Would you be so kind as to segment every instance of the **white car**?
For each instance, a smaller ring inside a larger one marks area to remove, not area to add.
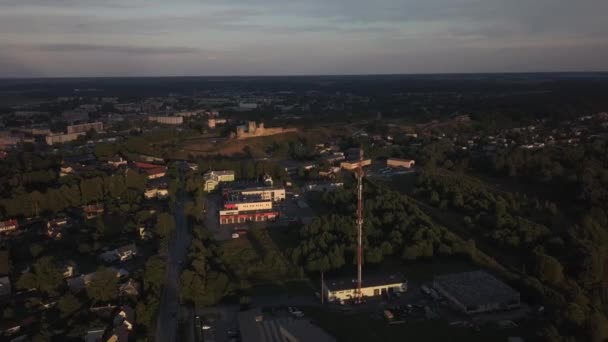
[[[232,239],[236,239],[240,237],[241,236],[237,233],[232,233],[231,235]]]
[[[207,330],[211,329],[211,326],[207,325],[202,325],[202,330]]]
[[[298,309],[294,307],[288,307],[288,312],[292,315],[297,318],[300,318],[304,316],[303,312]]]

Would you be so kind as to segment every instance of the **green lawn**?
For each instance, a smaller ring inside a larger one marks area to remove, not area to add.
[[[483,327],[477,332],[473,328],[453,327],[446,322],[418,319],[414,321],[407,321],[402,324],[388,324],[382,317],[375,318],[369,313],[345,313],[333,311],[325,308],[308,307],[302,309],[308,317],[312,318],[315,323],[339,341],[357,342],[380,341],[461,341],[473,342],[507,341],[509,336],[520,336],[517,331],[510,329],[501,329],[494,327]]]

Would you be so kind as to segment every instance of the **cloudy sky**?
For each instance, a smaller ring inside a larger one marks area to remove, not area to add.
[[[0,0],[0,77],[81,76],[256,75],[416,73],[554,71],[608,71],[608,0],[299,0]]]

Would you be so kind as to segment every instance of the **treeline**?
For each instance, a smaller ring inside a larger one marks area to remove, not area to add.
[[[0,199],[0,214],[3,218],[22,217],[32,217],[46,212],[56,213],[71,207],[76,207],[98,201],[103,202],[107,200],[116,199],[129,203],[136,203],[144,191],[147,180],[146,176],[135,171],[129,170],[124,174],[120,174],[108,176],[102,176],[91,178],[74,178],[70,184],[64,184],[57,188],[50,188],[45,192],[34,191],[30,192],[24,192],[20,189],[16,189],[9,198]]]
[[[208,170],[234,170],[236,179],[256,179],[261,177],[265,174],[270,175],[275,180],[288,180],[289,176],[283,167],[274,162],[263,160],[257,161],[250,159],[242,159],[211,158],[207,159],[198,160],[199,171],[203,173]],[[202,178],[200,178],[201,183],[202,185]]]
[[[475,165],[480,171],[488,172],[494,175],[513,177],[523,181],[541,186],[552,187],[559,186],[561,200],[566,202],[577,201],[584,204],[586,208],[593,207],[600,207],[605,210],[608,206],[608,139],[602,138],[597,138],[576,146],[558,147],[549,147],[537,150],[512,149],[499,151],[492,159],[485,163],[479,163]]]
[[[189,262],[183,271],[180,277],[180,297],[182,301],[196,304],[198,306],[211,306],[216,304],[224,297],[230,293],[230,281],[224,264],[222,263],[221,250],[215,241],[202,232],[202,227],[195,225],[192,230],[193,236],[188,252],[188,258]]]
[[[394,257],[411,260],[421,257],[431,257],[435,255],[471,254],[476,245],[463,241],[436,224],[424,213],[416,205],[412,200],[396,192],[383,187],[367,185],[365,189],[365,218],[363,231],[364,261],[368,264],[381,263],[386,257]],[[357,238],[355,226],[356,196],[353,188],[323,194],[321,202],[331,213],[314,219],[312,223],[303,227],[300,232],[300,244],[290,252],[293,261],[304,266],[307,271],[325,271],[338,269],[345,265],[356,263],[356,254]]]
[[[605,228],[608,223],[608,219],[602,209],[593,207],[584,213],[576,223],[550,221],[561,214],[553,202],[531,200],[522,195],[492,191],[481,183],[474,182],[461,175],[448,176],[444,173],[426,171],[419,178],[415,195],[431,204],[464,215],[464,222],[471,234],[489,239],[499,249],[504,249],[523,258],[523,265],[508,265],[512,271],[531,276],[526,286],[534,289],[545,305],[552,309],[551,323],[545,331],[545,335],[559,341],[563,338],[592,338],[598,341],[608,337],[608,331],[605,327],[608,293],[608,274],[605,267],[608,254],[608,233]]]
[[[498,193],[491,191],[483,184],[469,179],[463,175],[450,174],[449,172],[423,172],[417,179],[414,195],[422,198],[441,209],[451,209],[464,214],[464,223],[472,229],[478,228],[478,233],[491,240],[499,247],[526,248],[551,235],[551,231],[548,227],[557,213],[557,206],[553,202],[530,199],[525,195],[513,193]]]

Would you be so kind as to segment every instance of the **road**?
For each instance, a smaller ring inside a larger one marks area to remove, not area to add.
[[[179,281],[181,270],[180,261],[185,260],[191,237],[186,216],[184,212],[184,205],[186,198],[186,193],[184,190],[184,172],[182,167],[178,167],[180,188],[178,191],[176,202],[174,205],[174,215],[176,227],[168,247],[167,270],[167,276],[161,299],[158,317],[156,335],[156,342],[171,342],[176,341],[178,325],[178,320],[180,312],[179,289]],[[189,322],[191,319],[191,315],[187,315]]]

